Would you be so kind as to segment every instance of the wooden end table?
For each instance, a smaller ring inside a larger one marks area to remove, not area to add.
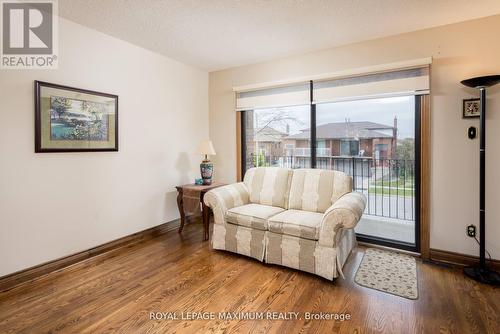
[[[202,218],[204,230],[204,236],[203,240],[209,240],[209,224],[211,209],[207,206],[205,204],[203,200],[205,194],[210,190],[226,185],[227,184],[221,183],[213,183],[210,185],[201,185],[189,184],[177,186],[175,187],[178,193],[177,196],[177,203],[181,219],[180,226],[178,232],[181,233],[183,229],[186,220],[186,216],[184,211],[183,200],[183,190],[185,189],[194,190],[198,195],[200,201],[202,205]]]

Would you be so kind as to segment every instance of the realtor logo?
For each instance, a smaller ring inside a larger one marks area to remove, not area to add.
[[[1,69],[53,69],[57,68],[57,6],[56,0],[33,0],[29,1],[13,0],[1,0],[2,38]]]

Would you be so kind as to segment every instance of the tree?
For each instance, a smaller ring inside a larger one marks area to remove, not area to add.
[[[413,165],[413,161],[415,157],[415,142],[413,138],[404,138],[406,139],[399,140],[397,144],[396,150],[396,154],[397,158],[395,169],[396,175],[407,178],[408,177],[413,177],[414,169]]]
[[[396,151],[396,153],[397,159],[402,160],[413,160],[415,156],[415,146],[414,139],[412,138],[404,138],[406,139],[399,140],[397,144]]]
[[[255,134],[265,130],[269,127],[279,130],[276,128],[287,129],[291,123],[295,123],[299,125],[304,124],[294,116],[293,117],[291,112],[285,108],[276,108],[264,113],[258,113],[258,121],[256,125]]]
[[[63,114],[67,112],[67,110],[71,108],[71,100],[64,97],[52,97],[51,100],[51,108],[57,113],[59,120]]]
[[[106,108],[104,104],[102,103],[93,102],[87,101],[83,101],[81,106],[81,110],[91,115],[93,121],[101,121],[102,118]]]
[[[91,121],[85,122],[85,126],[86,136],[91,140],[103,140],[107,135],[107,124],[105,118],[106,107],[103,103],[88,101],[83,101],[81,106],[81,110],[86,113],[90,115]]]

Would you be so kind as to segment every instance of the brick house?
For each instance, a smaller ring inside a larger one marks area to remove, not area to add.
[[[288,134],[275,129],[269,126],[264,127],[259,129],[253,134],[253,143],[252,152],[257,152],[266,156],[281,156],[283,153],[283,146],[284,138],[288,137]],[[248,148],[248,142],[247,145]],[[257,149],[257,151],[254,150]]]
[[[350,156],[371,157],[377,159],[383,159],[387,158],[391,159],[396,157],[397,129],[397,117],[394,120],[394,126],[389,126],[377,123],[365,121],[359,122],[350,122],[350,121],[334,123],[329,123],[317,126],[316,130],[317,142],[317,156]],[[285,147],[285,155],[291,155],[296,156],[305,155],[309,155],[310,139],[310,129],[303,129],[300,133],[288,136],[283,138]]]

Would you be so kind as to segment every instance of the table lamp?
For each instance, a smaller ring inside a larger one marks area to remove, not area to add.
[[[199,153],[205,156],[205,157],[201,164],[200,163],[200,168],[201,176],[203,180],[203,185],[209,185],[212,183],[213,167],[213,163],[209,160],[208,155],[215,155],[216,153],[213,146],[212,142],[209,140],[200,143],[198,150]]]

